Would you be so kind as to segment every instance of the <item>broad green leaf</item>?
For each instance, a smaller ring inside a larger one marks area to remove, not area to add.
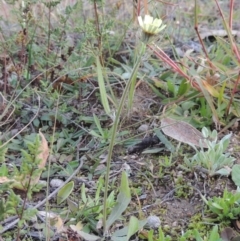
[[[104,134],[103,130],[101,126],[101,124],[98,118],[95,114],[93,114],[94,120],[97,127],[99,131],[100,132],[102,137],[104,136]]]
[[[78,234],[83,238],[85,239],[83,240],[91,241],[95,241],[100,240],[100,237],[99,237],[95,235],[90,234],[82,231],[77,231]]]
[[[33,124],[35,127],[39,127],[40,123],[39,118],[37,118],[33,120]]]
[[[8,168],[6,164],[5,163],[1,165],[0,170],[0,177],[8,176]]]
[[[178,90],[177,96],[182,96],[186,93],[189,88],[189,83],[184,79],[181,83]]]
[[[155,94],[159,97],[163,99],[167,98],[166,97],[166,96],[162,94],[159,90],[159,88],[157,88],[153,85],[149,83],[148,84]],[[166,85],[165,88],[166,89],[167,89]]]
[[[7,152],[8,148],[4,146],[3,147],[0,147],[0,162],[1,163],[5,162],[5,156]],[[0,146],[2,145],[2,143],[0,140]]]
[[[133,216],[131,216],[129,223],[128,231],[127,236],[127,241],[131,238],[130,237],[138,231],[139,231],[139,222],[137,218]]]
[[[146,150],[141,153],[143,154],[153,154],[163,152],[164,148],[154,148],[152,149]]]
[[[73,201],[69,199],[67,199],[67,201],[68,207],[71,211],[76,213],[78,210],[78,204]]]
[[[221,142],[223,146],[223,152],[226,150],[229,145],[231,136],[233,135],[231,133],[225,136],[221,139]]]
[[[218,232],[218,227],[219,226],[215,225],[212,230],[210,234],[209,241],[220,241],[221,240]]]
[[[58,151],[67,143],[67,139],[63,138],[59,138],[57,141],[57,146],[56,144],[57,148],[57,152]]]
[[[110,110],[108,99],[106,91],[105,84],[102,71],[102,67],[100,62],[99,57],[96,58],[97,70],[98,82],[100,91],[101,101],[103,106],[106,113],[107,114],[109,115],[111,111]]]
[[[204,138],[208,138],[209,134],[209,132],[207,128],[205,127],[202,128],[202,133]]]
[[[155,87],[162,89],[167,90],[167,86],[166,82],[160,79],[158,79],[154,78],[153,81]]]
[[[231,169],[229,168],[222,168],[214,173],[224,176],[229,176],[231,172]]]
[[[203,241],[203,240],[200,235],[198,231],[199,230],[194,229],[193,231],[193,235],[196,240],[197,241]]]
[[[114,204],[115,200],[115,193],[113,190],[109,195],[107,199],[107,204],[108,206],[112,206]]]
[[[209,95],[209,93],[204,86],[204,85],[202,81],[202,80],[197,77],[196,80],[196,81],[201,89],[204,96],[208,104],[211,109],[213,115],[214,121],[216,124],[220,122],[219,119],[218,114],[215,107],[213,103],[213,99],[211,95]]]
[[[176,92],[175,94],[175,86],[172,81],[169,80],[167,81],[168,91],[171,93],[175,96]]]
[[[148,236],[148,241],[153,241],[154,240],[153,237],[154,230],[152,228],[150,231],[149,229]],[[161,240],[163,240],[162,238]],[[160,237],[159,236],[159,238],[160,238]]]
[[[67,199],[73,190],[74,186],[74,182],[72,181],[68,183],[62,187],[59,191],[57,195],[57,204],[59,204],[63,202],[63,201]]]
[[[93,136],[97,137],[98,138],[102,138],[104,137],[98,134],[93,130],[90,130],[89,133],[90,134]]]
[[[85,65],[84,63],[84,67],[89,67],[93,65],[95,61],[94,57],[92,56],[87,59]]]
[[[218,203],[212,203],[211,205],[216,208],[222,210],[223,210],[223,206],[222,208]]]
[[[83,183],[81,187],[81,196],[82,200],[86,205],[87,201],[86,192],[85,188],[85,184]]]
[[[185,101],[185,102],[181,104],[182,109],[185,111],[191,109],[198,104],[195,103],[197,102],[191,101]]]
[[[235,164],[232,168],[232,179],[236,186],[240,186],[240,164]]]
[[[126,236],[128,236],[128,234],[132,233],[132,235],[143,228],[146,224],[147,222],[146,218],[145,220],[138,220],[138,219],[134,217],[131,217],[130,221],[128,226],[125,226],[125,227],[114,232],[111,238],[112,241],[127,241],[130,239]],[[135,229],[133,228],[137,226],[137,229],[134,233],[131,229]],[[132,218],[135,220],[131,221]],[[132,225],[131,223],[132,221]]]
[[[157,130],[156,128],[155,133],[160,140],[165,146],[169,151],[174,152],[175,150],[175,149],[171,142],[169,141],[168,140],[158,128]]]
[[[166,240],[164,233],[161,227],[159,229],[159,240]]]
[[[122,173],[121,182],[120,191],[117,198],[117,202],[115,207],[113,208],[111,213],[108,218],[106,222],[106,229],[108,230],[113,223],[118,219],[120,218],[122,213],[125,211],[129,204],[131,199],[131,195],[129,186],[127,173],[125,171]]]
[[[132,72],[131,79],[127,80],[131,82],[131,83],[128,96],[128,110],[129,112],[132,108],[134,95],[136,86],[137,75],[137,71],[133,73]]]
[[[218,99],[218,105],[220,105],[220,104],[224,99],[225,88],[226,86],[227,81],[225,81],[227,80],[223,81],[219,94]]]

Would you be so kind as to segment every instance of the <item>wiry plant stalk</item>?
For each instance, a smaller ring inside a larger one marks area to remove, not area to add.
[[[48,6],[48,35],[47,44],[47,48],[46,59],[48,59],[50,51],[50,46],[51,30],[50,32],[51,26],[51,1]],[[47,81],[48,75],[48,69],[49,67],[48,62],[47,60],[46,67],[46,72],[45,77]]]
[[[95,20],[96,26],[97,36],[98,48],[100,55],[100,61],[102,66],[104,64],[103,61],[102,53],[101,48],[102,50],[101,35],[100,26],[99,21],[97,9],[97,5],[96,0],[93,1],[94,7]]]
[[[121,113],[128,94],[129,89],[134,78],[135,77],[139,67],[142,55],[145,52],[142,48],[137,59],[130,77],[123,92],[116,115],[113,125],[111,140],[110,144],[109,145],[107,160],[107,168],[105,178],[104,200],[103,209],[103,222],[104,234],[106,235],[108,231],[107,229],[106,231],[107,210],[107,206],[108,188],[109,182],[110,168],[111,160],[112,156],[113,148],[115,144],[115,140],[117,132],[117,128],[119,123]]]
[[[179,67],[177,63],[172,60],[162,49],[155,45],[154,46],[150,45],[147,46],[153,51],[155,55],[166,63],[171,67],[173,71],[177,73],[188,80],[192,87],[200,91],[202,91],[201,90],[198,84],[192,80],[192,78],[188,75]]]

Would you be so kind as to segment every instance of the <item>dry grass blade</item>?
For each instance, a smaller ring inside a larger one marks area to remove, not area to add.
[[[204,147],[207,148],[207,146],[204,141],[204,136],[203,138],[202,133],[195,128],[189,124],[183,121],[174,120],[174,119],[167,117],[166,117],[161,120],[161,127],[164,134],[180,142],[182,142],[188,144],[192,146]],[[202,145],[200,145],[200,141],[202,138]]]

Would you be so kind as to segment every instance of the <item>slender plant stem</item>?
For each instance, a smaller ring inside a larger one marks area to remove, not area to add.
[[[132,72],[129,80],[127,83],[122,96],[116,115],[113,125],[112,135],[111,137],[111,141],[109,145],[109,150],[107,158],[107,168],[105,178],[104,200],[103,209],[103,221],[104,235],[106,235],[108,230],[107,229],[106,225],[107,215],[107,202],[108,192],[109,178],[110,170],[111,158],[113,150],[113,148],[115,144],[115,140],[120,117],[122,110],[124,104],[127,97],[128,92],[132,82],[138,70],[140,63],[142,55],[143,54],[145,49],[145,44],[143,47],[143,44],[139,55],[137,59]]]
[[[51,3],[49,3],[48,10],[49,10],[48,13],[48,32],[47,36],[48,34],[47,45],[47,49],[46,56],[47,54],[46,59],[50,58],[49,57],[50,50],[50,46],[51,30]],[[48,70],[47,72],[49,64],[47,60],[46,67],[46,76],[45,74],[46,81],[48,78]]]
[[[97,5],[96,0],[93,1],[94,5],[94,12],[95,16],[96,24],[97,37],[98,47],[99,53],[101,53],[102,53],[101,48],[102,50],[101,35],[100,26],[99,21],[97,9]],[[102,54],[100,54],[100,61],[103,66],[104,62],[103,59]]]

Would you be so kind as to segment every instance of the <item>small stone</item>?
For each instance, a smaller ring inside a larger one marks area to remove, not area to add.
[[[147,223],[149,227],[155,229],[160,227],[161,223],[160,219],[158,218],[160,217],[154,216],[149,216],[147,219]]]
[[[54,188],[57,188],[63,185],[64,181],[63,183],[63,180],[59,179],[52,179],[50,182],[50,186]]]
[[[176,221],[172,223],[172,227],[177,227],[177,221]]]
[[[125,162],[122,166],[123,170],[125,170],[128,176],[130,176],[132,172],[130,165],[129,165]]]
[[[149,128],[150,127],[146,124],[142,124],[138,129],[139,132],[146,132]]]
[[[182,171],[178,171],[177,176],[178,178],[183,177],[183,172]]]
[[[130,158],[134,160],[137,159],[138,156],[136,155],[131,155]]]

